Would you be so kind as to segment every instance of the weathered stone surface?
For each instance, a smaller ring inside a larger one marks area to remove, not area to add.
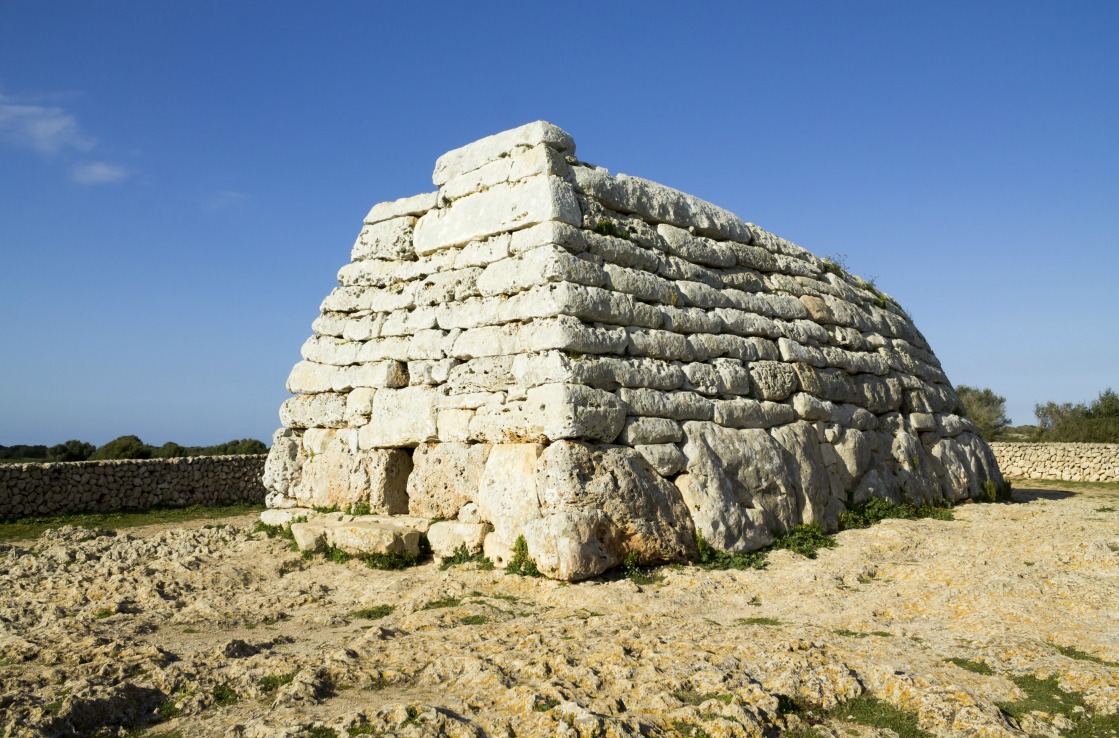
[[[383,259],[397,261],[414,259],[416,254],[413,244],[413,232],[417,219],[411,215],[364,226],[352,249],[351,257],[354,262],[369,259]]]
[[[440,395],[436,389],[424,386],[400,389],[378,391],[374,397],[370,423],[362,427],[359,434],[360,448],[367,449],[379,447],[413,447],[419,444],[438,440],[435,406]]]
[[[462,506],[474,499],[490,449],[489,444],[469,444],[444,441],[440,443],[417,445],[412,457],[413,470],[408,478],[407,487],[408,510],[412,515],[428,518],[454,519],[458,515]],[[481,537],[477,543],[481,547]]]
[[[398,199],[393,201],[379,203],[373,206],[363,221],[369,226],[383,221],[405,216],[414,216],[421,215],[436,206],[438,191]]]
[[[787,364],[774,361],[757,361],[749,364],[749,371],[754,395],[760,399],[774,401],[782,401],[789,397],[797,388],[799,384],[795,370]]]
[[[478,554],[482,552],[485,538],[490,528],[486,524],[457,521],[440,521],[431,524],[427,532],[428,541],[435,559],[440,560],[452,557],[462,546],[471,554]]]
[[[687,510],[679,493],[673,485],[657,475],[640,453],[619,447],[607,447],[601,450],[577,442],[561,441],[547,447],[536,465],[536,486],[542,517],[526,525],[525,536],[529,551],[542,571],[551,576],[566,579],[582,579],[596,575],[621,562],[629,552],[636,552],[639,562],[650,563],[683,559],[694,555],[694,533]]]
[[[286,400],[280,408],[280,420],[285,428],[305,428],[312,427],[335,428],[344,427],[347,399],[345,395],[333,393],[324,393],[320,394],[297,395]]]
[[[473,171],[490,162],[507,157],[511,154],[543,144],[563,155],[574,155],[575,143],[571,136],[557,127],[544,121],[536,121],[513,129],[489,136],[444,154],[437,160],[433,176],[433,183],[439,187],[452,177]]]
[[[411,456],[404,451],[393,449],[373,449],[354,452],[331,447],[306,459],[302,465],[300,486],[295,493],[296,500],[305,501],[307,507],[337,507],[345,510],[362,503],[368,503],[372,512],[392,514],[408,513],[407,481],[412,469]]]
[[[478,494],[474,501],[477,506],[479,518],[493,527],[494,531],[485,537],[485,554],[501,566],[507,561],[517,537],[523,534],[526,525],[541,515],[535,473],[537,461],[544,449],[543,444],[529,443],[495,445],[491,450],[479,482]]]
[[[305,459],[302,444],[302,433],[295,430],[282,428],[275,432],[272,439],[272,445],[263,471],[262,482],[269,491],[268,500],[269,507],[279,507],[293,505],[290,494],[300,483],[302,466]],[[288,505],[284,505],[281,501],[288,501]]]

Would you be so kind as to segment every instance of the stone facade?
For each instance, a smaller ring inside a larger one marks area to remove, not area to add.
[[[145,509],[158,506],[216,505],[263,502],[266,492],[260,480],[267,455],[241,455],[237,456],[209,456],[168,459],[100,461],[24,464],[0,464],[0,518],[85,512],[110,512],[127,509]]]
[[[1069,481],[1119,482],[1119,444],[1091,443],[992,443],[991,447],[1000,467],[1007,476],[1034,479],[1043,479]]]
[[[500,565],[521,535],[542,572],[568,580],[595,576],[635,552],[642,564],[694,557],[696,533],[718,549],[740,552],[767,545],[776,533],[812,521],[832,531],[846,505],[870,498],[959,501],[978,494],[986,480],[1002,481],[996,461],[969,421],[957,414],[959,400],[927,343],[900,307],[874,286],[717,206],[653,182],[610,172],[577,160],[570,135],[539,121],[474,143],[440,157],[433,178],[438,191],[376,205],[369,214],[295,366],[264,476],[271,508],[369,504],[372,513],[444,518],[428,534],[443,541],[456,523],[469,524],[454,540],[475,541]]]

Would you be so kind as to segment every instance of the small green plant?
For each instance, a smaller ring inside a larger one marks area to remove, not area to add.
[[[310,724],[302,727],[299,734],[299,738],[339,738],[338,732],[332,727],[321,725]]]
[[[182,714],[182,709],[174,702],[174,698],[169,698],[161,703],[156,709],[157,712],[163,720],[170,720]]]
[[[866,528],[885,519],[919,519],[928,518],[940,520],[952,520],[954,516],[950,507],[943,503],[924,503],[918,507],[908,503],[896,503],[888,499],[876,497],[851,506],[839,516],[839,530]]]
[[[977,499],[978,502],[1001,503],[1008,503],[1013,501],[1011,482],[1005,481],[997,484],[994,480],[988,479],[983,483],[982,488],[984,493],[984,497]]]
[[[681,720],[676,720],[671,723],[670,727],[672,731],[671,736],[682,738],[710,738],[709,734],[700,726],[690,722]]]
[[[754,595],[751,599],[747,604],[757,607],[762,605],[762,601],[759,595]]]
[[[214,686],[211,691],[211,695],[216,705],[223,706],[233,705],[239,701],[239,694],[230,686],[224,683]]]
[[[383,618],[391,614],[396,609],[394,605],[389,605],[379,605],[368,608],[364,608],[356,610],[350,613],[350,617],[356,618],[373,620]]]
[[[105,619],[111,617],[114,613],[113,609],[105,607],[107,608],[100,608],[94,611],[92,614],[93,619],[98,619],[96,620]]]
[[[985,661],[975,661],[957,657],[944,659],[948,662],[968,671],[983,675],[991,675],[995,673]]]
[[[697,565],[702,568],[711,570],[746,569],[764,569],[768,566],[767,555],[766,551],[755,551],[743,554],[738,554],[715,550],[709,545],[701,534],[696,533],[696,544],[698,555]]]
[[[349,515],[360,516],[365,516],[373,514],[369,502],[359,502],[361,503],[356,503],[350,506],[349,511]]]
[[[878,631],[864,632],[854,631],[847,629],[838,629],[834,631],[837,635],[845,637],[866,638],[874,636],[877,637],[893,637],[893,634],[885,631]]]
[[[738,618],[735,622],[740,625],[755,625],[775,627],[780,627],[784,624],[780,620],[768,617],[751,617],[747,618]]]
[[[842,253],[838,253],[830,256],[822,258],[820,268],[825,273],[832,273],[846,280],[850,277],[847,262],[847,255]]]
[[[460,622],[465,625],[481,625],[486,623],[489,619],[484,615],[469,615],[460,619]]]
[[[482,571],[492,571],[495,567],[494,562],[489,557],[482,556],[478,561],[477,566],[477,570]]]
[[[1094,663],[1114,668],[1119,668],[1119,663],[1105,660],[1071,647],[1066,647],[1052,644],[1055,649],[1067,658]]]
[[[268,693],[274,692],[281,687],[291,683],[298,673],[298,669],[283,675],[272,675],[261,677],[258,681],[258,685],[263,692]]]
[[[1105,513],[1116,512],[1117,508],[1110,506],[1106,506],[1095,509],[1095,512],[1100,513]]]
[[[326,560],[339,564],[346,564],[353,556],[335,545],[331,544],[324,549],[324,556]]]
[[[523,535],[517,537],[513,547],[513,554],[508,563],[505,569],[507,574],[516,574],[524,576],[537,577],[543,576],[535,563],[529,555],[528,550],[527,543]]]
[[[602,235],[629,240],[629,233],[621,227],[620,229],[615,222],[607,219],[600,219],[596,224],[594,228],[594,232]]]
[[[816,558],[818,550],[822,548],[832,548],[837,545],[834,539],[825,535],[816,523],[796,525],[785,533],[776,536],[770,548],[774,550],[783,549],[792,551],[811,559]]]
[[[419,561],[416,557],[409,553],[370,553],[362,554],[360,558],[367,568],[382,570],[400,570],[418,565]]]
[[[553,698],[539,698],[534,705],[533,709],[537,712],[547,712],[559,705],[560,701]]]
[[[381,732],[371,723],[363,722],[351,726],[346,729],[348,734],[351,736],[360,735],[372,735]]]
[[[447,597],[438,600],[434,600],[429,602],[421,609],[425,610],[447,608],[459,606],[462,602],[462,598]]]
[[[639,564],[639,553],[636,551],[630,551],[626,556],[622,564],[624,574],[626,578],[638,585],[650,585],[663,581],[663,576],[652,573],[650,567],[644,567]]]
[[[453,552],[451,556],[443,560],[439,568],[444,571],[454,566],[474,562],[481,564],[485,558],[480,552],[474,553],[467,547],[465,543],[461,543]],[[492,560],[489,567],[492,568]]]

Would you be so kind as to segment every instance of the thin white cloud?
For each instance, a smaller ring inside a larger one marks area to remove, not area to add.
[[[244,202],[249,198],[248,194],[242,192],[229,190],[222,190],[211,195],[206,204],[206,207],[211,210],[217,210],[229,208],[239,205]]]
[[[101,184],[118,182],[127,178],[129,173],[125,168],[104,162],[91,162],[75,165],[72,171],[72,179],[79,184]]]
[[[11,98],[0,94],[0,138],[11,146],[32,150],[44,155],[51,156],[67,149],[87,151],[96,146],[96,141],[82,131],[75,118],[62,108],[18,103]]]

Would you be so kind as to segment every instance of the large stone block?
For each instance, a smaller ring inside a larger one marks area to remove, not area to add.
[[[435,185],[439,187],[455,176],[474,171],[489,163],[543,144],[563,155],[574,155],[575,143],[569,134],[548,122],[536,121],[525,125],[484,138],[446,153],[437,160],[432,178]]]
[[[415,386],[401,389],[384,389],[377,392],[373,399],[370,422],[359,430],[359,442],[362,449],[385,447],[414,447],[422,443],[434,442],[438,440],[436,404],[440,396],[438,389],[426,386]]]
[[[412,455],[413,469],[408,478],[407,488],[408,508],[411,514],[419,517],[451,519],[455,518],[462,507],[476,497],[481,477],[490,449],[489,444],[469,444],[444,441],[440,443],[418,445]],[[477,543],[481,547],[481,537]]]

